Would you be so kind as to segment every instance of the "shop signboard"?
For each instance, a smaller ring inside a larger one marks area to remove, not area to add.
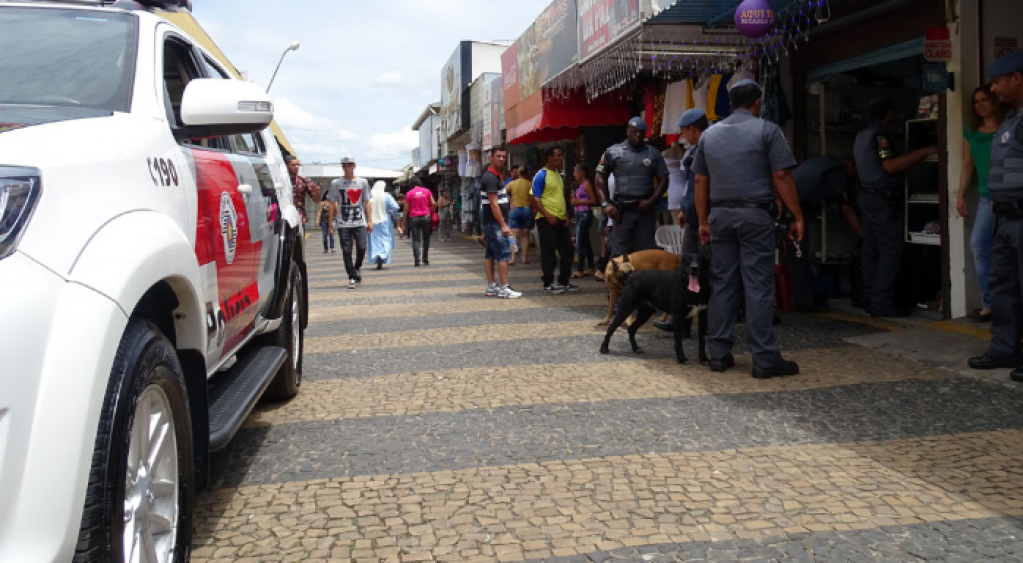
[[[505,113],[503,101],[503,77],[497,77],[491,82],[490,131],[491,147],[501,145],[502,141],[501,132],[504,128],[504,117]],[[485,146],[484,148],[491,148]]]
[[[485,151],[490,149],[493,145],[492,123],[493,119],[492,105],[493,103],[493,95],[492,86],[498,76],[484,75],[481,86],[481,90],[482,102],[481,106],[482,130],[482,149]]]
[[[471,76],[470,68],[465,68],[471,64],[471,47],[469,42],[460,42],[443,68],[441,78],[442,87],[441,106],[441,135],[442,139],[448,139],[463,130],[467,125],[465,117],[467,108],[463,109],[463,94],[468,87]]]
[[[535,26],[531,24],[517,41],[517,49],[520,98],[524,100],[531,96],[538,90],[539,86],[536,64],[536,50],[537,46],[534,32]]]
[[[1018,42],[1016,37],[994,37],[994,43],[995,47],[994,54],[995,59],[999,58],[1005,55],[1018,51]]]
[[[576,0],[554,0],[541,14],[534,24],[534,32],[537,48],[536,61],[538,82],[541,86],[578,61],[578,30]]]
[[[578,0],[579,44],[579,54],[580,60],[585,60],[598,52],[632,29],[639,24],[640,14],[639,0]]]
[[[501,57],[502,67],[503,102],[506,111],[520,102],[520,94],[518,78],[518,49],[517,42],[512,44],[509,48],[505,50]]]
[[[934,62],[949,62],[952,60],[953,50],[949,29],[945,27],[927,27],[925,34],[925,45],[924,56],[927,61]]]

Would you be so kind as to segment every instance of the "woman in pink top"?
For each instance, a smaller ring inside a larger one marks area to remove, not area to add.
[[[406,228],[411,230],[413,253],[416,267],[420,267],[420,244],[422,244],[422,264],[429,266],[428,258],[430,241],[432,230],[431,214],[436,207],[436,202],[430,190],[424,187],[418,176],[413,176],[410,182],[413,187],[405,196],[404,216],[406,220]]]
[[[571,277],[580,278],[594,273],[594,254],[590,238],[590,232],[594,219],[591,207],[596,204],[588,167],[582,163],[577,163],[574,169],[574,178],[578,185],[571,199],[571,204],[575,206],[576,236],[577,255],[579,259],[577,272]],[[588,260],[589,269],[585,268]]]

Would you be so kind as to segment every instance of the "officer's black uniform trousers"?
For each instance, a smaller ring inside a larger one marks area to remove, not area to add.
[[[1023,336],[1023,218],[1012,218],[1000,217],[997,221],[996,231],[992,246],[992,262],[989,277],[989,288],[992,304],[992,340],[986,355],[991,358],[1007,360],[1019,358],[1021,350],[1020,340]]]

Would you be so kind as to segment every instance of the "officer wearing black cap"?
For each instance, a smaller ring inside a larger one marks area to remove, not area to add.
[[[871,101],[868,107],[868,116],[872,121],[855,139],[853,154],[861,188],[858,200],[863,230],[861,257],[863,276],[863,299],[867,312],[876,317],[906,317],[910,312],[896,307],[894,300],[894,287],[901,264],[905,236],[903,230],[903,211],[900,205],[903,186],[901,173],[929,156],[937,154],[937,147],[923,148],[898,157],[889,129],[897,120],[895,101],[887,97],[879,97]]]
[[[628,122],[627,141],[608,147],[596,170],[597,196],[607,216],[614,220],[610,243],[612,258],[631,252],[656,248],[655,235],[657,225],[655,207],[668,188],[668,168],[660,151],[646,143],[644,139],[647,126],[643,119],[635,117]],[[609,197],[607,178],[613,172],[615,180],[615,197],[613,201]],[[658,184],[654,188],[655,178]]]
[[[711,370],[722,372],[733,366],[734,329],[740,300],[745,287],[747,339],[753,358],[753,376],[758,379],[799,374],[798,363],[783,360],[773,328],[774,276],[776,229],[772,208],[776,193],[794,216],[789,234],[797,240],[802,240],[803,219],[790,169],[797,164],[779,127],[760,118],[762,90],[752,79],[736,82],[729,93],[733,114],[703,133],[693,165],[696,176],[696,202],[701,242],[711,248],[711,300],[708,307],[709,325],[707,344],[711,358]]]
[[[991,67],[992,91],[1003,103],[1010,104],[1013,108],[993,137],[988,187],[997,221],[995,237],[993,243],[989,288],[992,304],[992,340],[984,356],[969,359],[969,365],[975,369],[1015,368],[1010,376],[1013,381],[1023,382],[1021,343],[1023,336],[1023,255],[1023,110],[1023,53],[1013,53],[997,59]]]

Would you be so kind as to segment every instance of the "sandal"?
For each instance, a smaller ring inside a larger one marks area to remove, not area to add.
[[[596,281],[602,281],[600,282],[606,281],[604,274],[601,272],[597,272],[593,275]]]
[[[577,279],[582,278],[586,275],[582,272],[576,272],[572,274],[571,277]]]

